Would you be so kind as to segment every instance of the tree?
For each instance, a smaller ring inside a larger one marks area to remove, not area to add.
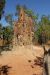
[[[2,14],[5,12],[3,10],[5,6],[6,1],[4,0],[0,0],[0,20],[2,16]]]
[[[6,22],[10,25],[7,27],[6,28],[6,33],[5,31],[6,35],[5,33],[7,40],[7,41],[12,42],[14,32],[13,29],[13,15],[11,14],[9,14],[5,16],[5,18]]]
[[[13,21],[13,15],[12,14],[7,14],[9,15],[5,16],[5,19],[8,24],[9,22],[9,27],[11,31],[11,36],[13,33],[13,23],[14,19]]]
[[[43,15],[41,18],[41,21],[38,22],[38,28],[36,32],[36,35],[39,41],[43,41],[44,43],[44,40],[46,44],[47,40],[49,40],[50,36],[50,20],[48,16]]]
[[[16,11],[17,10],[15,15],[19,15],[21,7],[22,8],[24,9],[24,11],[28,8],[24,5],[22,6],[18,4],[16,7]]]
[[[6,40],[8,45],[9,44],[10,44],[12,40],[11,30],[9,26],[5,26],[7,27],[3,27],[3,40]]]
[[[0,24],[0,38],[2,38],[2,24]]]
[[[45,30],[47,38],[48,40],[50,37],[50,21],[49,16],[42,16],[41,21],[44,31]]]
[[[5,16],[5,19],[7,23],[9,23],[11,29],[13,29],[13,15],[11,14],[9,14]]]

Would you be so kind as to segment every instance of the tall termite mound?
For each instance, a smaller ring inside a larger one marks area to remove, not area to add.
[[[14,24],[14,44],[19,45],[27,45],[32,43],[34,33],[33,30],[33,21],[32,17],[27,15],[22,7],[21,7],[18,15],[18,19]]]

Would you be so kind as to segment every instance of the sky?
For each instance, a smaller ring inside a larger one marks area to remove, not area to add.
[[[50,15],[50,0],[6,0],[5,9],[4,7],[5,15],[9,14],[13,14],[14,15],[16,11],[16,5],[20,4],[21,5],[26,5],[27,8],[30,9],[37,14],[39,14],[39,18],[41,18],[41,16],[45,14],[46,15]],[[7,24],[4,17],[3,16],[0,22],[1,23],[4,25],[8,25]],[[15,15],[14,18],[15,19],[16,19]]]

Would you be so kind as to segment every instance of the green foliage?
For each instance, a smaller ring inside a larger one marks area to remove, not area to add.
[[[9,23],[11,24],[13,20],[13,15],[11,14],[9,14],[5,16],[5,20]]]
[[[27,15],[33,18],[34,19],[38,19],[38,17],[32,10],[26,9],[25,11]]]
[[[21,5],[20,7],[19,3],[16,7],[16,10],[20,10]]]
[[[18,4],[16,7],[17,13],[16,11],[16,15],[18,15],[20,11],[21,8],[25,9],[24,10],[24,11],[28,8],[24,5],[22,6]]]
[[[48,16],[43,16],[41,20],[44,31],[45,30],[47,38],[49,39],[50,37],[50,20]]]
[[[7,42],[10,42],[8,43],[12,42],[13,36],[13,15],[11,14],[9,14],[5,16],[5,18],[6,22],[10,25],[6,27],[4,31],[4,34],[6,35],[4,35],[7,40]]]
[[[40,22],[38,22],[38,28],[36,32],[35,33],[38,40],[39,40],[39,36],[42,36],[40,37],[44,38],[45,41],[45,38],[47,42],[50,38],[50,20],[48,16],[43,15]]]
[[[2,24],[0,24],[0,38],[2,38]]]
[[[17,10],[15,14],[16,16],[19,15],[19,14],[21,7],[19,4],[16,6],[16,10]]]
[[[9,14],[5,16],[5,19],[8,24],[9,22],[9,25],[12,32],[13,30],[13,15],[11,14]]]
[[[6,1],[4,0],[0,0],[0,20],[1,18],[1,17],[4,11],[3,10],[5,6]]]
[[[11,42],[13,37],[11,36],[13,35],[9,26],[5,27],[3,27],[3,39],[8,41],[6,42],[9,43]]]

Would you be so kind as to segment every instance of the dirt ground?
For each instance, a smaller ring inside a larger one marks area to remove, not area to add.
[[[43,52],[44,54],[43,49],[42,47],[34,46],[30,45],[32,46],[14,46],[13,50],[11,51],[4,52],[6,51],[2,52],[2,56],[0,56],[0,66],[5,65],[9,65],[7,66],[13,67],[9,69],[9,75],[36,75],[34,74],[38,75],[42,75],[43,70],[41,70],[43,69],[39,66],[34,65],[34,58],[35,60],[37,55],[38,56],[43,57]]]

